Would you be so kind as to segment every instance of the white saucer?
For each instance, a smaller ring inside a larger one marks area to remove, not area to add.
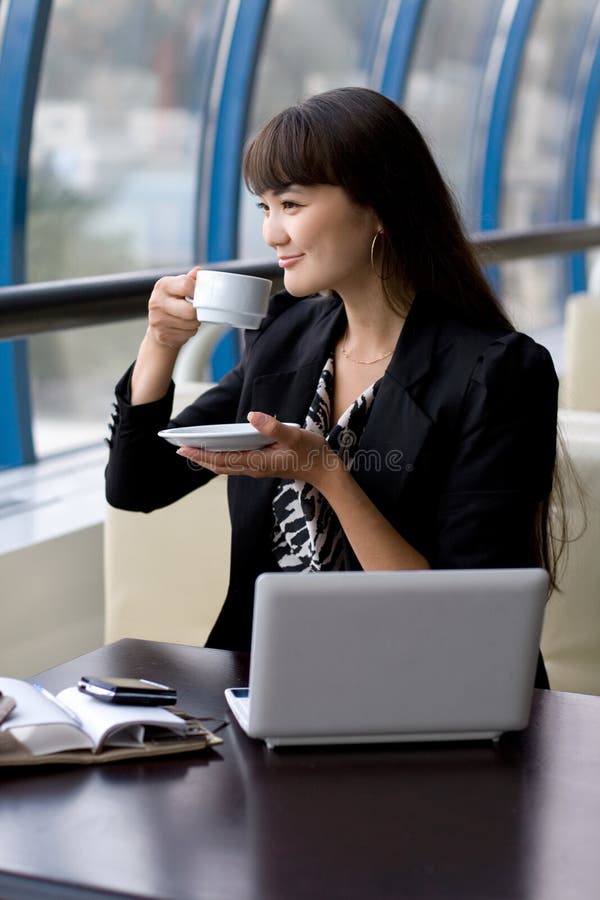
[[[162,430],[157,434],[175,446],[189,446],[214,451],[236,451],[259,449],[275,441],[266,437],[259,432],[249,423],[212,425],[204,426],[189,426]],[[300,427],[295,423],[283,423],[295,427]]]

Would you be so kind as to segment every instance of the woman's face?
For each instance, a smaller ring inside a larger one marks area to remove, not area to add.
[[[281,191],[266,191],[259,199],[259,205],[264,211],[263,236],[266,243],[277,251],[280,266],[283,270],[285,289],[294,296],[306,296],[328,289],[335,290],[341,295],[364,286],[373,279],[370,258],[371,243],[380,225],[373,210],[355,204],[342,187],[329,185],[291,186]]]

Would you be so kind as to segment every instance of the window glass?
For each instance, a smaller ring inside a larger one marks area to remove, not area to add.
[[[581,55],[586,28],[597,0],[574,0],[566,5],[547,0],[539,5],[527,39],[507,142],[502,182],[502,198],[499,227],[507,229],[524,229],[533,225],[550,223],[568,216],[568,209],[563,208],[561,191],[564,181],[575,78]],[[502,294],[513,309],[518,324],[531,328],[548,326],[560,320],[568,283],[567,276],[568,256],[519,261],[502,267]]]
[[[468,187],[474,163],[470,155],[477,124],[479,94],[490,43],[502,2],[497,0],[474,3],[470,0],[430,0],[425,6],[412,57],[403,104],[426,136],[439,165],[459,201],[465,222],[472,229],[478,227],[477,211],[471,208]]]
[[[133,361],[146,327],[146,319],[127,321],[32,336],[29,341],[33,405],[32,423],[34,446],[39,457],[98,443],[108,436],[107,425],[111,411],[114,387],[119,377]]]
[[[221,31],[224,2],[203,0],[54,0],[45,51],[32,136],[27,245],[27,275],[29,282],[160,267],[187,266],[195,261],[194,241],[198,163],[214,50]],[[29,339],[35,446],[39,455],[102,436],[114,381],[135,352],[144,324],[137,322],[44,335]]]
[[[597,119],[592,144],[590,159],[590,173],[587,200],[587,219],[593,222],[600,222],[600,119]]]
[[[255,78],[255,86],[248,118],[248,132],[252,133],[274,114],[285,107],[315,93],[345,85],[369,85],[370,52],[385,4],[382,0],[330,0],[326,4],[319,0],[304,0],[300,3],[287,0],[272,0]],[[241,195],[238,256],[242,258],[264,258],[271,255],[261,239],[261,217],[251,196],[242,188]]]
[[[600,121],[597,117],[591,147],[589,165],[589,179],[586,200],[586,218],[589,222],[600,223]],[[588,252],[585,256],[587,275],[587,290],[596,296],[600,296],[600,250],[596,249]]]

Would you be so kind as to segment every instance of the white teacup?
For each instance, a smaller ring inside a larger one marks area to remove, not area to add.
[[[196,284],[193,298],[187,298],[195,307],[198,320],[202,322],[219,323],[226,323],[238,328],[258,329],[262,320],[266,314],[272,285],[270,280],[259,277],[200,268],[196,276]]]

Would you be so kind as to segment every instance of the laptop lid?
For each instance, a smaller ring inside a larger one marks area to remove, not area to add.
[[[250,736],[266,738],[270,744],[486,737],[524,727],[528,721],[549,575],[541,569],[460,570],[317,573],[313,574],[265,573],[257,579],[256,586],[246,730]]]

